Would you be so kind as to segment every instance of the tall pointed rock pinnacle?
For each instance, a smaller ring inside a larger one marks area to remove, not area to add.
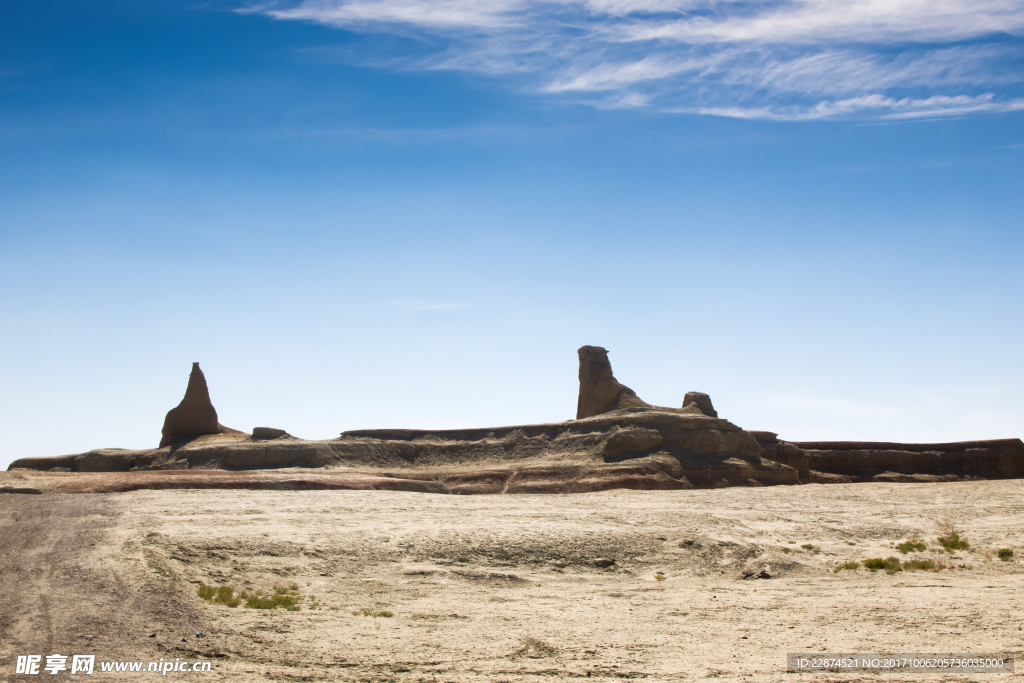
[[[634,407],[645,407],[649,405],[637,397],[634,391],[618,382],[613,375],[606,349],[592,346],[583,346],[578,350],[579,360],[579,377],[580,385],[576,420],[590,417],[623,408]]]
[[[160,447],[166,446],[176,440],[186,437],[193,437],[220,432],[217,413],[211,402],[205,377],[197,361],[193,365],[184,397],[178,406],[167,412],[163,426]]]

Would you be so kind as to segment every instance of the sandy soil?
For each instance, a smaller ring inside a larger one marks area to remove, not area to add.
[[[447,496],[405,492],[331,491],[174,490],[105,494],[0,495],[0,571],[6,587],[0,609],[0,680],[33,680],[13,675],[15,654],[96,654],[98,660],[210,659],[211,674],[169,674],[190,679],[252,681],[544,681],[555,679],[674,681],[713,678],[729,681],[1002,680],[1002,674],[786,674],[786,652],[1017,652],[1024,648],[1024,571],[1019,563],[994,559],[997,547],[1024,549],[1024,481],[1008,480],[957,483],[816,485],[683,491],[616,491],[573,495]],[[937,521],[952,516],[977,551],[945,556],[951,569],[894,574],[830,570],[836,562],[897,554],[889,546],[917,532],[934,542]],[[204,603],[195,594],[200,582],[255,590],[296,583],[303,598],[301,611],[235,609]],[[88,680],[148,680],[156,674],[97,674]],[[771,579],[743,579],[767,566]],[[392,611],[393,617],[362,616],[362,611]],[[820,555],[799,548],[807,542],[821,549]],[[76,678],[43,674],[41,680]]]

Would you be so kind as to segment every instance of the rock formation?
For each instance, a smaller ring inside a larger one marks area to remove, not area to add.
[[[951,479],[1017,477],[1024,475],[1024,443],[1019,439],[994,440],[923,444],[880,442],[797,442],[792,444],[806,453],[811,481],[831,482],[836,474],[845,477],[847,481],[927,481],[934,477]]]
[[[708,394],[697,392],[689,392],[685,394],[682,407],[685,409],[691,406],[695,407],[703,414],[707,416],[717,418],[718,414],[714,408],[711,400]]]
[[[579,361],[579,380],[580,384],[576,419],[582,419],[629,407],[648,407],[648,404],[637,397],[634,391],[618,382],[613,375],[606,349],[592,346],[584,346],[578,349]]]
[[[256,440],[271,440],[278,439],[283,437],[294,438],[294,437],[282,429],[263,427],[257,427],[252,430],[251,439]]]
[[[586,346],[579,349],[579,391],[577,419],[557,423],[447,430],[378,429],[346,431],[333,440],[313,441],[296,438],[279,428],[256,427],[251,435],[220,426],[202,373],[195,363],[182,404],[167,413],[160,448],[145,450],[101,449],[75,455],[17,460],[8,468],[57,472],[123,472],[120,478],[47,479],[46,492],[133,490],[139,488],[366,488],[460,494],[507,493],[563,493],[626,489],[679,489],[812,483],[956,481],[1024,476],[1024,443],[1019,439],[936,444],[844,442],[787,442],[768,431],[745,431],[718,416],[707,394],[688,392],[680,409],[648,405],[614,378],[605,348]],[[310,468],[314,472],[284,473],[284,468]],[[279,474],[260,473],[256,470],[278,470]]]
[[[193,365],[184,397],[178,406],[169,411],[165,417],[160,444],[161,448],[181,439],[219,433],[222,428],[218,421],[217,413],[211,402],[206,381],[197,361]]]

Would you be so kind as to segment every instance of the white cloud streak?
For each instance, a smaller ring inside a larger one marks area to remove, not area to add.
[[[410,50],[362,56],[362,62],[393,69],[459,70],[512,79],[517,86],[537,93],[608,107],[646,107],[662,111],[790,120],[841,118],[919,118],[1020,110],[1024,53],[1019,38],[1024,32],[1024,0],[302,0],[250,9],[281,19],[320,23],[358,33],[401,35]]]

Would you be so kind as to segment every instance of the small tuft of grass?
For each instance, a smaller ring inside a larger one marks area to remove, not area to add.
[[[806,551],[811,552],[815,554],[820,554],[821,549],[816,547],[812,544],[808,543],[809,544],[802,544],[800,547]]]
[[[198,596],[205,601],[211,604],[218,604],[233,608],[238,606],[241,602],[240,598],[234,595],[234,587],[228,586],[219,586],[217,587],[200,584],[196,591]]]
[[[792,552],[792,550],[791,549],[787,547],[784,547],[780,550],[784,553],[788,554]]]
[[[903,570],[899,559],[895,557],[885,558],[872,558],[864,561],[863,566],[871,572],[877,572],[880,568],[888,574],[892,575]]]
[[[390,618],[394,616],[393,612],[385,610],[381,611],[363,610],[357,610],[352,612],[353,616],[377,617]]]
[[[251,609],[272,609],[283,608],[289,611],[298,611],[302,608],[297,604],[299,599],[296,595],[281,594],[275,592],[275,594],[268,597],[264,597],[260,595],[248,595],[245,599],[245,607]]]
[[[663,574],[661,572],[657,572],[656,574],[655,572],[654,578],[658,581],[665,581],[667,577]]]
[[[916,534],[905,541],[895,546],[902,554],[907,554],[911,552],[922,552],[926,550],[927,546],[926,542]]]
[[[997,553],[1000,560],[1005,561],[1011,561],[1014,556],[1014,550],[1010,548],[1003,548],[999,549]]]
[[[843,570],[857,570],[861,566],[860,562],[854,561],[848,561],[842,563],[838,565],[833,569],[833,573],[838,573]]]
[[[856,542],[852,542],[848,541],[845,543],[850,546],[856,546]]]
[[[939,519],[936,524],[939,534],[937,540],[942,547],[950,554],[958,550],[968,550],[970,546],[966,539],[961,538],[956,516],[948,516]]]
[[[298,584],[293,584],[289,587],[275,586],[272,594],[268,595],[262,590],[253,591],[243,590],[236,594],[232,586],[209,586],[202,584],[197,588],[197,595],[208,603],[222,605],[233,608],[241,605],[249,609],[273,609],[282,608],[289,611],[300,611],[300,603],[304,598],[298,593]],[[310,596],[310,609],[317,609],[321,606],[318,598]]]
[[[788,544],[796,544],[796,542],[791,540],[792,541],[788,541]]]
[[[905,571],[930,570],[934,570],[936,566],[935,562],[931,560],[911,559],[913,560],[904,561],[902,566]]]

